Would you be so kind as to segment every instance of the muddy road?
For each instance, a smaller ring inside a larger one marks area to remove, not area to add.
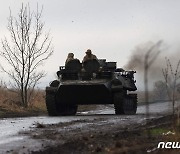
[[[146,109],[144,105],[138,106],[137,115],[122,115],[120,116],[114,115],[114,111],[113,107],[109,106],[98,110],[80,113],[77,114],[77,116],[59,117],[50,117],[46,116],[40,117],[13,118],[5,118],[0,120],[0,153],[31,153],[41,151],[50,147],[56,146],[58,144],[63,144],[67,141],[65,137],[69,136],[69,138],[73,138],[73,136],[77,136],[83,133],[88,133],[92,131],[97,132],[105,130],[106,131],[111,131],[118,126],[118,129],[128,129],[128,127],[132,127],[145,124],[146,118],[145,113]],[[160,117],[167,114],[171,111],[171,104],[168,102],[164,102],[162,103],[158,103],[150,104],[150,115],[149,120]],[[63,134],[60,137],[59,134]]]

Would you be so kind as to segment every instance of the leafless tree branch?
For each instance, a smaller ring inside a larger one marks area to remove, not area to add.
[[[38,82],[45,74],[44,72],[38,72],[37,70],[41,64],[51,56],[53,52],[52,45],[51,47],[52,41],[50,38],[50,33],[43,34],[44,25],[46,25],[42,22],[42,18],[43,6],[40,11],[37,3],[37,10],[31,13],[29,4],[25,6],[23,3],[17,18],[13,16],[10,8],[10,14],[8,20],[8,24],[7,28],[10,34],[11,40],[10,42],[6,37],[1,41],[3,51],[0,51],[0,56],[5,59],[9,66],[9,70],[1,64],[0,67],[2,71],[9,75],[13,82],[15,87],[20,93],[21,98],[21,102],[23,106],[27,107],[30,100],[30,97],[35,87]]]

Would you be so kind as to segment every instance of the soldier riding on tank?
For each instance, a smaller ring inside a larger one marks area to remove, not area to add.
[[[74,54],[73,53],[69,53],[65,62],[65,66],[69,61],[74,60]]]
[[[84,57],[82,62],[84,63],[85,61],[90,60],[96,59],[97,61],[97,57],[94,55],[93,55],[91,50],[89,48],[86,52],[86,55]]]

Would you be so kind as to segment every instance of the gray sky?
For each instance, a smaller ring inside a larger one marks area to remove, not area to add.
[[[8,35],[8,31],[6,30],[7,18],[9,15],[9,7],[10,7],[14,16],[17,16],[17,12],[21,6],[22,2],[26,4],[29,2],[31,10],[35,10],[38,1],[39,6],[44,5],[43,18],[45,22],[45,29],[51,31],[51,35],[53,38],[54,54],[46,63],[42,68],[47,71],[47,76],[42,80],[41,86],[44,87],[47,83],[55,78],[55,73],[58,69],[59,65],[64,65],[68,52],[74,52],[75,56],[81,60],[89,47],[95,55],[96,54],[98,58],[105,58],[109,61],[117,61],[119,67],[124,66],[127,62],[130,55],[137,45],[151,41],[155,42],[161,39],[169,46],[171,51],[179,49],[180,37],[180,33],[179,29],[180,25],[180,0],[50,0],[9,0],[3,1],[1,0],[0,11],[0,37],[2,38]]]

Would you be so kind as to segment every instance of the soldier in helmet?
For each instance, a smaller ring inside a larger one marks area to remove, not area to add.
[[[73,53],[69,53],[66,60],[65,65],[69,62],[69,61],[74,60],[74,54]]]
[[[94,55],[92,53],[90,49],[89,48],[86,52],[86,54],[83,59],[83,63],[84,62],[88,60],[91,60],[96,59],[97,61],[97,57]]]

